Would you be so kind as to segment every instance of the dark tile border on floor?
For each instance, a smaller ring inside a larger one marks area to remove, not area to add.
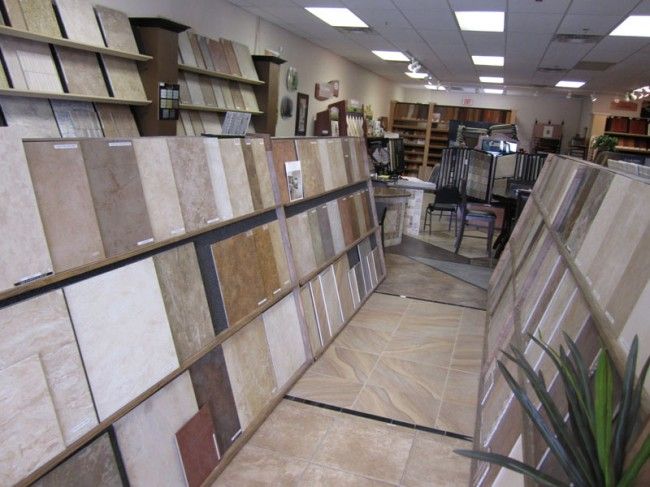
[[[429,258],[451,262],[471,265],[471,259],[465,256],[459,255],[442,248],[429,243],[407,235],[403,235],[401,244],[384,248],[384,253],[390,253],[409,257],[414,255],[420,257]]]
[[[451,303],[443,301],[433,300],[416,297],[405,295],[390,293],[385,291],[381,291],[375,290],[374,293],[403,298],[433,303],[459,307],[477,310],[482,311],[486,311],[486,308],[477,307],[459,304]]]
[[[462,434],[419,425],[377,415],[371,414],[318,402],[289,395],[285,395],[284,398],[291,401],[354,416],[373,420],[384,423],[417,430],[470,442],[473,442],[473,437]]]
[[[425,257],[413,256],[405,256],[407,257],[415,262],[419,263],[444,274],[476,288],[487,292],[487,288],[488,287],[484,288],[476,284],[451,273],[447,271],[434,266],[434,265],[419,261],[418,258],[426,259]],[[462,264],[453,262],[443,261],[450,264],[465,265],[473,265],[471,264]],[[483,267],[481,266],[473,266],[476,267]],[[435,258],[430,260],[436,260]]]

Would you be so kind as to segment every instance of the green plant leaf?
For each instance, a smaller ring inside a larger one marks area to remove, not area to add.
[[[522,474],[531,478],[540,485],[551,487],[569,487],[568,485],[524,463],[506,456],[494,453],[469,450],[454,450],[455,453],[470,458],[495,464]]]
[[[621,394],[622,398],[618,414],[616,418],[613,449],[614,455],[614,478],[617,479],[621,478],[626,452],[627,445],[636,419],[637,412],[630,409],[633,401],[637,354],[638,354],[638,337],[635,336],[632,343],[626,364]]]
[[[611,368],[607,354],[605,350],[601,350],[595,375],[595,385],[594,402],[596,419],[595,424],[595,434],[599,463],[605,479],[605,487],[612,487],[614,482],[614,472],[612,466],[611,452],[612,442],[612,404],[613,380]]]
[[[616,486],[618,487],[631,487],[643,466],[650,457],[650,436],[648,436],[635,456],[628,467],[623,474],[623,476]]]
[[[575,367],[578,381],[585,399],[585,406],[586,406],[590,416],[593,416],[594,412],[592,407],[593,403],[593,399],[591,391],[588,369],[576,344],[566,332],[563,332],[566,342],[569,347],[571,354],[570,358]]]

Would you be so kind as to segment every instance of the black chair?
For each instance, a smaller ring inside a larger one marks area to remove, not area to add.
[[[466,224],[481,224],[481,226],[487,226],[488,231],[487,236],[487,254],[492,264],[492,243],[496,221],[496,214],[488,210],[468,210],[467,205],[467,180],[461,180],[461,203],[459,207],[460,228],[456,235],[455,250],[456,255],[459,252],[464,234]]]
[[[535,182],[543,168],[547,155],[548,154],[517,154],[515,165],[514,180],[518,181]]]
[[[375,203],[377,214],[380,215],[379,220],[379,224],[381,229],[382,250],[384,247],[384,226],[385,218],[387,213],[388,205],[384,203],[379,203]]]
[[[440,211],[439,221],[442,217],[443,212],[449,212],[449,223],[448,230],[451,230],[452,218],[457,212],[460,201],[460,193],[456,187],[444,187],[436,190],[434,202],[428,205],[426,210],[423,231],[426,230],[427,225],[429,228],[429,235],[431,232],[431,226],[433,214],[437,211]],[[455,233],[457,233],[457,228],[458,224],[456,220]]]

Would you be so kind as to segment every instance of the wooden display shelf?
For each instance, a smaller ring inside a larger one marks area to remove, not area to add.
[[[86,51],[122,58],[138,61],[148,61],[153,59],[151,56],[119,50],[97,45],[83,43],[60,37],[53,37],[44,35],[7,26],[0,25],[0,34],[23,39],[46,43]]]
[[[650,149],[640,148],[635,147],[631,146],[615,146],[615,150],[621,152],[626,152],[642,154],[650,154]]]
[[[184,64],[178,64],[178,69],[181,71],[189,72],[206,76],[216,78],[224,79],[243,83],[253,85],[264,85],[265,81],[251,79],[235,75],[213,71],[202,68],[197,67]]]
[[[181,103],[179,105],[179,109],[184,110],[188,110],[209,112],[213,112],[222,113],[231,112],[250,113],[253,115],[262,115],[265,113],[260,111],[244,110],[232,108],[224,108],[208,106],[197,105]]]
[[[393,124],[393,128],[404,129],[409,130],[426,132],[426,127],[421,127],[405,125],[397,124]]]
[[[415,122],[423,123],[427,123],[427,119],[423,119],[407,118],[394,118],[395,121]]]
[[[59,99],[63,100],[92,102],[139,106],[145,106],[151,104],[151,100],[136,100],[99,96],[84,95],[68,93],[50,92],[26,90],[10,88],[0,88],[0,95],[11,96],[34,98]]]
[[[617,132],[605,131],[604,134],[617,137],[639,138],[642,139],[650,139],[650,135],[643,134],[625,133]]]

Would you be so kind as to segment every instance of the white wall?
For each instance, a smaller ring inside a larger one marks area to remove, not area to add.
[[[375,117],[388,115],[390,100],[401,97],[402,89],[396,84],[346,60],[339,56],[239,8],[223,0],[97,0],[101,4],[124,11],[130,16],[162,16],[190,26],[199,33],[214,38],[222,37],[248,45],[252,53],[263,53],[266,48],[276,51],[283,47],[282,57],[287,60],[281,71],[281,82],[289,65],[298,69],[299,82],[298,91],[310,95],[309,117],[312,121],[316,113],[325,109],[329,103],[343,99],[354,98],[372,106]],[[328,81],[336,79],[341,80],[339,98],[320,103],[314,99],[314,86],[317,81]],[[278,119],[277,136],[293,135],[295,124],[295,105],[294,116],[286,120]],[[286,86],[281,83],[280,98],[286,94]],[[313,134],[313,123],[309,123],[309,134]],[[296,92],[291,95],[296,103]]]
[[[567,100],[564,96],[542,95],[536,96],[470,94],[466,93],[444,92],[413,88],[406,88],[404,97],[405,101],[426,103],[433,102],[445,105],[454,105],[459,106],[463,104],[463,99],[468,98],[472,99],[474,108],[490,108],[515,110],[519,137],[525,149],[529,149],[533,126],[536,120],[545,123],[550,121],[556,125],[564,120],[563,143],[563,150],[566,150],[571,139],[577,132],[582,136],[583,130],[581,123],[582,107],[584,99],[575,97]],[[586,102],[591,103],[587,97]]]

